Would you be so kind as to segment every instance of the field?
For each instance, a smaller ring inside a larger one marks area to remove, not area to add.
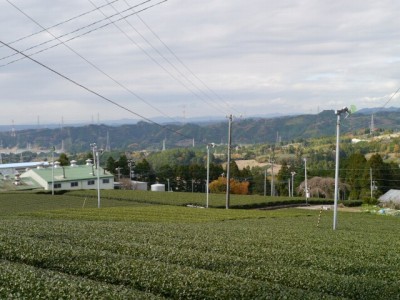
[[[362,213],[338,213],[338,230],[332,231],[332,213],[324,210],[317,228],[319,210],[283,209],[279,210],[207,209],[168,205],[158,205],[120,199],[105,198],[100,209],[96,209],[97,199],[67,195],[53,195],[17,194],[0,194],[0,299],[337,299],[341,298],[362,299],[400,299],[400,246],[399,219]]]

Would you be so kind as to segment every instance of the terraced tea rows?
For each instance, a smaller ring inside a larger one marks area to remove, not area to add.
[[[22,282],[17,280],[15,286],[1,270],[3,280],[0,296],[11,295],[15,298],[28,298],[31,294],[50,295],[65,298],[97,299],[106,298],[112,293],[114,298],[149,299],[156,297],[179,299],[266,299],[270,298],[309,299],[337,298],[378,299],[392,299],[400,296],[400,255],[397,250],[400,245],[399,234],[396,229],[399,225],[399,219],[360,214],[340,213],[340,230],[331,231],[331,213],[324,213],[320,228],[316,227],[318,213],[300,210],[264,211],[220,210],[162,206],[135,206],[130,208],[79,209],[31,213],[15,218],[7,218],[0,221],[0,254],[1,264],[7,266],[14,278],[27,280],[26,288],[21,288]],[[64,288],[71,283],[71,294]],[[60,291],[57,295],[57,285]]]

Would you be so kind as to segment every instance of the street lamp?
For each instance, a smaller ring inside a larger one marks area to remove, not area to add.
[[[214,148],[215,147],[215,143],[209,143],[211,144],[207,144],[207,177],[206,194],[206,208],[208,208],[209,204],[209,176],[210,160],[210,146]]]
[[[293,192],[294,188],[293,190],[294,184],[294,177],[296,174],[296,172],[292,171],[291,174],[291,182],[292,180],[291,185],[291,196],[292,198],[294,194]]]
[[[342,109],[334,111],[337,117],[336,133],[337,131],[336,138],[336,152],[335,173],[335,181],[334,202],[334,213],[333,226],[333,230],[336,230],[337,222],[337,214],[338,194],[338,187],[339,167],[339,145],[340,125],[340,117],[342,113],[346,113],[346,117],[348,116],[350,112],[348,108],[347,107],[343,107]]]

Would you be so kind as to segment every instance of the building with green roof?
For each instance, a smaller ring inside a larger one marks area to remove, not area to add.
[[[77,165],[73,161],[70,166],[60,166],[58,162],[55,162],[54,169],[51,167],[44,168],[39,166],[38,168],[32,169],[29,170],[20,175],[22,181],[35,183],[47,190],[52,190],[52,184],[54,181],[54,190],[69,190],[92,189],[97,189],[97,168],[91,164],[81,165]],[[99,169],[100,189],[114,189],[114,176],[101,167]]]

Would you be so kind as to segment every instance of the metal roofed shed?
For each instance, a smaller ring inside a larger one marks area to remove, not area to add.
[[[68,190],[91,189],[97,189],[97,172],[93,165],[88,165],[58,166],[56,163],[54,169],[50,167],[49,168],[33,169],[24,172],[20,177],[25,179],[29,179],[38,183],[43,188],[46,190],[51,190],[53,179],[54,179],[54,190]],[[101,168],[99,169],[100,189],[114,189],[114,176],[108,172]],[[53,170],[54,172],[54,178],[53,176]]]
[[[378,199],[380,204],[387,207],[393,205],[400,207],[400,190],[392,189],[391,189],[383,195]]]

